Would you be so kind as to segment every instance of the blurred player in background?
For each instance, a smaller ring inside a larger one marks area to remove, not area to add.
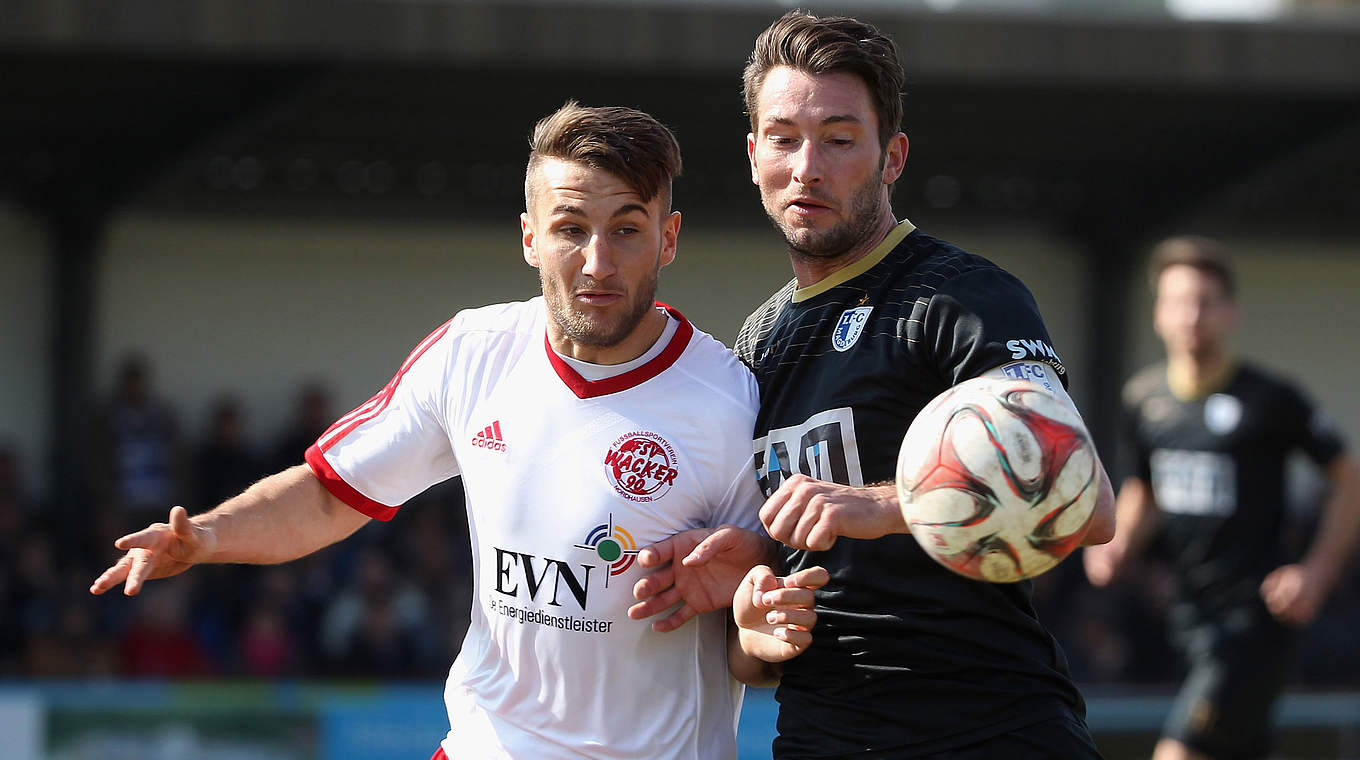
[[[1158,760],[1253,758],[1268,754],[1270,708],[1286,682],[1299,627],[1311,622],[1341,575],[1360,528],[1360,471],[1334,428],[1295,386],[1233,355],[1227,342],[1239,319],[1233,269],[1220,244],[1204,238],[1182,237],[1165,241],[1154,250],[1151,273],[1155,290],[1154,329],[1165,344],[1167,360],[1131,378],[1124,391],[1127,447],[1134,460],[1116,498],[1119,533],[1108,545],[1086,549],[1084,561],[1089,581],[1103,587],[1160,531],[1178,579],[1178,599],[1171,620],[1191,667],[1153,756]],[[1286,458],[1294,450],[1301,450],[1326,471],[1331,489],[1313,544],[1301,562],[1289,562],[1283,542]]]
[[[526,211],[521,217],[523,257],[541,273],[541,298],[462,311],[419,344],[386,388],[321,434],[302,464],[269,477],[211,511],[192,518],[179,506],[162,522],[116,542],[127,554],[94,582],[94,594],[125,583],[125,594],[137,594],[146,579],[170,576],[202,562],[276,563],[298,558],[348,536],[372,518],[389,520],[403,503],[433,484],[461,474],[467,496],[475,587],[470,629],[448,678],[445,696],[451,727],[435,757],[557,759],[588,757],[703,760],[733,757],[741,687],[728,672],[750,680],[767,666],[736,647],[726,610],[703,615],[667,634],[628,619],[639,548],[680,532],[716,527],[738,547],[715,560],[737,578],[764,555],[769,540],[753,532],[760,500],[747,445],[758,401],[754,379],[730,351],[654,298],[659,269],[674,260],[681,217],[670,209],[672,179],[681,169],[680,150],[669,130],[645,113],[623,108],[585,108],[571,102],[536,126],[526,176]],[[826,572],[811,568],[759,600],[747,593],[739,613],[745,650],[774,661],[798,653],[810,638],[812,591]],[[733,579],[720,595],[730,603],[737,586]]]
[[[905,164],[909,140],[899,131],[904,74],[893,42],[870,25],[848,18],[820,18],[795,10],[760,34],[745,74],[750,171],[770,218],[787,242],[795,278],[746,320],[735,349],[755,373],[762,395],[754,442],[757,470],[768,498],[759,515],[770,534],[785,545],[781,564],[790,572],[825,565],[832,580],[818,593],[812,647],[784,663],[777,694],[780,703],[775,758],[1039,757],[1068,759],[1099,757],[1084,722],[1084,703],[1069,678],[1063,653],[1033,613],[1030,582],[999,586],[958,577],[932,560],[909,534],[893,486],[898,449],[911,419],[935,396],[963,380],[986,374],[1034,379],[1066,402],[1066,378],[1032,296],[1018,280],[988,261],[926,235],[893,214],[889,195]],[[1084,541],[1107,541],[1113,531],[1113,494],[1100,467],[1100,500]],[[754,582],[771,584],[772,569]]]

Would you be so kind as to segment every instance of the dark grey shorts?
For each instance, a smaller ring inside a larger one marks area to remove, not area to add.
[[[1275,701],[1285,687],[1290,673],[1297,636],[1295,631],[1272,620],[1260,620],[1249,629],[1223,637],[1221,629],[1213,639],[1189,650],[1190,669],[1163,729],[1163,735],[1218,760],[1251,760],[1267,756],[1273,743],[1271,714]]]

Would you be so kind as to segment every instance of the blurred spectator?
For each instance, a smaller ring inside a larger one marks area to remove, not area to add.
[[[304,451],[336,420],[332,413],[329,393],[321,383],[308,383],[300,392],[294,417],[289,427],[280,437],[273,450],[268,471],[274,472],[303,463]]]
[[[115,674],[117,657],[113,645],[106,633],[98,629],[93,606],[84,598],[67,594],[54,608],[51,624],[30,634],[25,653],[25,672],[31,676],[71,678],[86,677],[107,677]]]
[[[408,559],[411,579],[426,598],[433,632],[438,635],[442,656],[436,658],[447,663],[458,654],[469,623],[469,611],[472,601],[471,557],[460,481],[451,481],[435,487],[418,497],[405,521],[395,526],[402,531],[398,541],[398,555]]]
[[[442,652],[433,652],[436,633],[432,630],[426,597],[409,581],[395,575],[391,559],[376,545],[369,545],[360,553],[353,583],[340,592],[326,611],[322,629],[322,646],[331,672],[337,675],[367,677],[413,677],[422,664],[437,660],[442,664]],[[423,674],[434,677],[439,671],[431,664],[431,670]]]
[[[187,597],[192,583],[182,578],[172,582],[150,587],[132,601],[136,606],[134,621],[125,633],[119,645],[120,670],[123,675],[137,677],[178,677],[207,675],[212,669],[205,651],[189,626]]]
[[[198,508],[206,509],[238,494],[265,473],[258,458],[245,443],[242,414],[239,403],[231,396],[222,396],[215,403],[207,436],[196,453],[195,466],[196,504]]]
[[[180,503],[186,494],[184,458],[178,427],[170,408],[153,394],[149,365],[142,356],[131,355],[120,366],[113,395],[96,416],[92,455],[92,484],[97,504],[114,509],[122,525],[139,527],[149,520],[163,520],[169,506]]]
[[[239,647],[243,672],[247,675],[261,677],[273,677],[295,674],[297,669],[296,646],[293,635],[280,611],[280,602],[272,599],[261,599],[249,610],[241,635]]]

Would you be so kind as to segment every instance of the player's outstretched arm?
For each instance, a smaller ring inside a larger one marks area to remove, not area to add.
[[[192,517],[179,505],[171,509],[168,523],[157,523],[116,540],[115,546],[127,553],[96,579],[89,590],[96,595],[122,584],[126,595],[136,595],[146,580],[173,576],[201,563],[236,563],[271,564],[296,559],[349,536],[370,519],[340,501],[326,490],[305,465],[299,465],[264,479],[209,512]]]
[[[1106,586],[1116,578],[1127,561],[1138,554],[1154,534],[1159,523],[1158,517],[1150,486],[1140,478],[1128,477],[1121,485],[1115,504],[1116,521],[1119,527],[1113,538],[1106,544],[1087,546],[1083,552],[1083,564],[1089,581],[1096,586]]]
[[[754,686],[771,686],[777,683],[782,672],[782,663],[804,652],[812,643],[811,631],[816,621],[814,590],[825,585],[830,577],[823,567],[812,567],[784,577],[777,576],[767,565],[758,565],[749,571],[735,592],[732,602],[736,636],[729,644],[729,669],[733,676],[744,683]]]
[[[795,474],[781,484],[760,509],[759,516],[771,537],[795,549],[822,551],[830,549],[839,537],[873,539],[909,531],[898,502],[896,487],[891,484],[862,487],[847,486]]]
[[[729,606],[736,589],[749,569],[759,563],[773,561],[774,545],[766,536],[732,525],[722,525],[715,529],[695,529],[681,532],[642,549],[638,555],[639,566],[653,571],[634,584],[634,597],[640,601],[628,609],[630,619],[639,620],[654,616],[679,604],[671,614],[652,623],[653,630],[665,632],[674,631],[695,615]]]
[[[1360,466],[1352,455],[1343,452],[1327,466],[1329,493],[1314,540],[1307,554],[1300,563],[1277,568],[1264,579],[1261,588],[1262,597],[1272,614],[1282,622],[1294,625],[1306,625],[1314,619],[1340,577],[1360,537]]]

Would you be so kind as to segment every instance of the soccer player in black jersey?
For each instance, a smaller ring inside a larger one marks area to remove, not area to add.
[[[1160,530],[1178,580],[1178,599],[1171,619],[1192,666],[1154,753],[1155,760],[1256,758],[1269,751],[1270,707],[1284,686],[1298,628],[1312,620],[1338,578],[1360,532],[1360,471],[1336,432],[1294,385],[1232,355],[1227,341],[1238,320],[1233,273],[1220,244],[1204,238],[1168,239],[1154,250],[1152,272],[1155,289],[1154,328],[1166,346],[1167,360],[1131,378],[1124,392],[1131,476],[1122,482],[1116,505],[1121,532],[1111,543],[1085,551],[1086,575],[1098,587],[1110,583],[1127,561]],[[1285,503],[1285,456],[1300,449],[1326,471],[1331,487],[1314,542],[1300,562],[1289,561],[1281,540]]]
[[[1084,703],[1070,679],[1062,650],[1034,615],[1030,583],[990,584],[955,575],[929,558],[908,532],[893,487],[897,452],[909,423],[933,397],[963,380],[988,375],[1034,378],[1067,403],[1066,375],[1029,290],[1016,278],[989,261],[922,233],[893,213],[889,195],[908,158],[908,139],[900,130],[904,75],[894,42],[866,22],[794,11],[780,18],[758,37],[744,76],[750,168],[768,216],[786,240],[795,278],[747,318],[735,348],[757,377],[762,396],[754,444],[757,472],[768,499],[760,514],[767,531],[782,544],[783,571],[822,564],[830,571],[831,582],[816,594],[818,619],[810,648],[782,665],[775,758],[1099,758],[1084,722]],[[1113,533],[1113,494],[1101,467],[1101,498],[1084,542],[1107,542]],[[772,582],[756,577],[756,589]]]

